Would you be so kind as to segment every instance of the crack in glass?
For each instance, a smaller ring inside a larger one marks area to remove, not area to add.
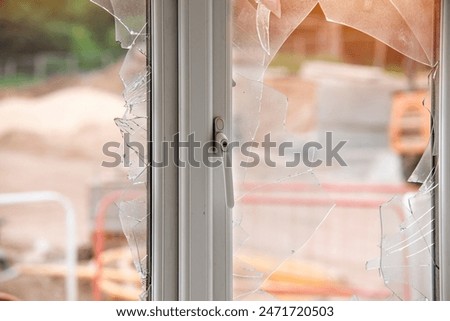
[[[90,0],[108,12],[115,18],[116,32],[116,41],[118,41],[124,49],[129,49],[135,41],[137,36],[144,38],[146,36],[144,32],[146,23],[146,1],[140,0],[129,0],[125,1],[121,0]]]
[[[432,300],[433,296],[432,276],[434,270],[437,266],[433,256],[434,246],[435,220],[433,214],[434,209],[433,202],[435,190],[437,186],[433,183],[425,183],[417,194],[407,194],[402,197],[398,196],[380,207],[380,218],[382,226],[382,234],[380,248],[381,252],[380,257],[372,266],[378,268],[386,286],[392,291],[394,297],[400,300]]]

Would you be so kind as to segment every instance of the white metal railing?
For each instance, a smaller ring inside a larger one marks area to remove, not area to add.
[[[77,263],[76,229],[75,211],[72,202],[66,197],[56,192],[48,191],[41,191],[37,192],[9,193],[4,194],[0,194],[0,205],[11,205],[31,203],[52,202],[58,203],[64,208],[65,212],[66,236],[66,244],[65,248],[66,252],[66,263],[67,267],[66,280],[66,299],[69,301],[77,300],[78,294],[76,269]]]

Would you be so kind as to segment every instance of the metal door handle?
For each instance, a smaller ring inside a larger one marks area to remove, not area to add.
[[[234,207],[234,190],[233,181],[232,164],[232,160],[231,149],[229,149],[229,141],[227,137],[223,131],[225,127],[224,120],[220,117],[216,117],[214,120],[214,138],[217,145],[217,152],[221,155],[222,159],[223,173],[224,173],[225,195],[227,207],[231,209]]]

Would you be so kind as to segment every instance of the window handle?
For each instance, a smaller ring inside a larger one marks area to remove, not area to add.
[[[226,204],[229,209],[234,208],[234,189],[233,182],[232,163],[232,159],[231,150],[229,147],[229,141],[227,137],[224,133],[225,124],[224,120],[220,117],[216,117],[214,120],[214,132],[216,145],[216,150],[218,154],[222,157],[222,163],[224,176],[225,192]]]

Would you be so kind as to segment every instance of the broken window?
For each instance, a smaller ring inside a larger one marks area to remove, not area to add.
[[[233,8],[233,141],[241,143],[233,152],[235,201],[234,218],[234,299],[388,299],[433,299],[432,277],[436,264],[434,260],[434,192],[436,185],[431,157],[436,154],[434,134],[410,180],[424,184],[420,189],[403,181],[399,156],[392,152],[389,146],[392,96],[398,91],[428,90],[430,94],[422,105],[434,119],[435,74],[438,67],[436,27],[440,5],[434,0],[409,1],[405,0],[356,0],[340,2],[326,0],[231,0]],[[137,141],[144,147],[148,136],[147,93],[150,71],[146,63],[146,32],[145,1],[95,0],[98,4],[115,16],[117,39],[128,52],[121,74],[124,84],[125,116],[115,120],[124,137],[124,161],[130,164],[129,178],[133,183],[145,188],[149,151],[136,149]],[[130,244],[136,266],[144,281],[148,281],[150,267],[146,266],[149,210],[145,197],[137,196],[135,200],[124,200],[120,205],[122,226]],[[401,134],[415,132],[416,128],[408,128],[413,113],[398,119],[403,125]],[[369,259],[380,254],[380,259]]]

